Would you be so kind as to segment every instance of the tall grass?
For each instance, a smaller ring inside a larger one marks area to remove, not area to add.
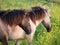
[[[44,6],[50,9],[51,11],[50,10],[51,17],[52,31],[50,33],[46,32],[46,31],[45,27],[41,24],[37,27],[36,32],[33,39],[33,45],[60,45],[60,4],[56,3],[48,3],[44,0],[0,0],[0,10],[4,10],[11,9],[11,10],[16,9],[29,9],[27,10],[31,9],[32,6]],[[28,45],[27,40],[22,40],[21,43],[21,45]],[[9,41],[9,45],[14,45],[15,41]],[[2,45],[1,43],[0,45]],[[60,0],[58,0],[58,1],[59,1]]]

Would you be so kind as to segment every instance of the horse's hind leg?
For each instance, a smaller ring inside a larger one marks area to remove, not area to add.
[[[2,41],[3,45],[8,45],[8,41],[5,39]]]
[[[3,45],[8,45],[8,37],[6,36],[5,35],[2,41]]]
[[[3,43],[3,45],[8,45],[8,43],[9,42],[5,41],[1,43]]]

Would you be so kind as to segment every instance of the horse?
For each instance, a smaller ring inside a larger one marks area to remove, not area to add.
[[[0,40],[3,44],[4,45],[8,45],[8,38],[9,40],[11,36],[12,38],[11,33],[14,32],[16,30],[17,30],[18,27],[16,26],[19,25],[25,32],[25,33],[29,35],[31,32],[31,28],[30,27],[28,15],[26,15],[26,11],[24,10],[0,10]],[[3,29],[3,27],[4,27],[4,28]]]
[[[19,41],[20,41],[20,39],[26,38],[28,40],[28,43],[29,45],[32,45],[32,40],[33,40],[33,37],[36,30],[36,27],[41,23],[45,26],[45,28],[47,29],[47,32],[50,32],[51,31],[50,15],[46,9],[40,7],[32,7],[32,9],[26,12],[27,18],[26,20],[28,19],[29,21],[26,22],[25,24],[27,24],[27,22],[28,22],[29,26],[26,26],[30,28],[25,28],[29,30],[30,29],[31,30],[31,33],[29,35],[25,33],[24,28],[22,28],[23,26],[21,26],[21,24],[18,24],[16,26],[12,26],[12,27],[10,26],[11,23],[10,20],[11,19],[10,16],[7,15],[10,15],[10,13],[5,15],[5,16],[3,16],[4,18],[1,18],[0,21],[1,24],[0,25],[2,25],[2,26],[0,26],[0,32],[2,33],[0,34],[1,36],[0,37],[3,37],[3,41],[2,41],[3,45],[8,45],[7,41],[8,41],[8,38],[9,40],[16,40],[16,42],[15,45],[20,45],[20,42]],[[11,16],[14,16],[11,14]],[[16,24],[16,23],[13,23],[13,24]],[[2,19],[4,19],[3,21]],[[6,22],[5,20],[7,20]],[[7,24],[9,25],[7,26]],[[3,29],[2,27],[4,27]],[[0,38],[1,40],[2,38]],[[7,16],[7,17],[4,17]],[[10,21],[10,24],[9,24]],[[7,18],[7,17],[9,17]],[[8,23],[7,22],[8,21]],[[20,17],[19,17],[20,18]],[[25,18],[26,18],[26,17]],[[5,18],[5,19],[4,18]],[[9,19],[10,18],[10,19]],[[8,20],[9,19],[9,20]],[[23,21],[24,22],[24,21]],[[6,24],[7,23],[7,24]],[[21,27],[20,27],[21,26]],[[12,28],[13,27],[13,28]],[[8,33],[8,34],[7,34]]]
[[[16,26],[18,23],[20,27],[24,29],[23,30],[27,33],[25,34],[30,34],[31,32],[30,28],[29,30],[25,27],[31,28],[30,27],[29,22],[28,24],[29,19],[27,15],[26,17],[26,13],[25,10],[0,10],[0,15],[1,19],[5,20],[5,22],[11,26],[14,25]],[[27,25],[26,23],[27,21]],[[11,17],[11,15],[12,15],[12,16]],[[9,18],[9,19],[8,20],[8,18]],[[27,19],[27,20],[26,21],[26,19]]]
[[[31,34],[27,35],[26,36],[25,32],[22,33],[24,38],[26,38],[28,41],[28,45],[32,45],[32,42],[34,34],[36,30],[36,28],[41,22],[43,24],[47,31],[48,32],[50,32],[52,27],[51,24],[50,20],[51,16],[50,17],[49,10],[47,9],[45,9],[41,7],[37,6],[33,7],[32,6],[32,10],[28,11],[27,16],[28,14],[30,19],[29,20],[31,27]],[[19,40],[16,40],[16,44],[14,45],[20,45],[20,44]],[[24,31],[21,29],[20,27],[21,31]],[[21,33],[20,32],[20,34],[21,34]],[[24,33],[24,34],[23,35],[23,33]]]

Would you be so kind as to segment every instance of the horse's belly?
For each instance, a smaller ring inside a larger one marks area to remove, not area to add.
[[[9,35],[9,39],[13,40],[17,39],[21,39],[25,37],[25,33],[19,26],[17,29],[10,32]]]

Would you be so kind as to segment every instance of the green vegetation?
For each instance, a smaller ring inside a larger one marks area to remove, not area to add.
[[[4,10],[11,9],[11,10],[16,9],[31,9],[32,6],[44,6],[50,9],[51,11],[50,12],[52,19],[51,17],[52,30],[49,34],[41,23],[37,28],[36,32],[33,39],[33,45],[60,45],[60,4],[58,3],[49,3],[44,0],[0,0],[0,10]],[[27,40],[22,40],[21,45],[28,45]],[[9,41],[9,45],[14,45],[15,41]],[[58,2],[60,1],[58,0],[57,0]],[[2,45],[1,42],[0,45]]]

